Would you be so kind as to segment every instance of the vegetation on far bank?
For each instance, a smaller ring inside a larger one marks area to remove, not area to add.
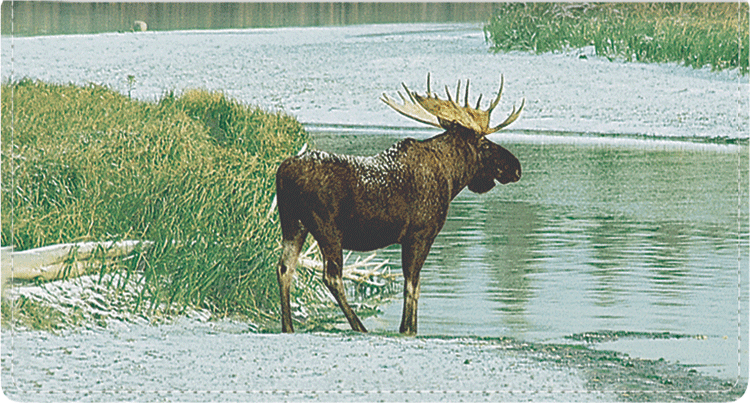
[[[297,152],[309,138],[298,120],[280,113],[269,113],[241,104],[218,93],[193,90],[178,96],[169,93],[156,103],[136,101],[100,85],[58,85],[29,80],[2,84],[2,245],[22,250],[56,243],[129,239],[154,241],[150,251],[115,268],[102,266],[102,270],[125,270],[123,278],[141,282],[133,310],[178,313],[192,307],[207,309],[216,316],[241,314],[252,319],[275,309],[277,289],[275,274],[276,251],[280,234],[278,224],[266,219],[275,192],[274,173],[281,160]]]
[[[750,36],[748,22],[748,2],[732,2],[728,3],[589,3],[583,4],[561,3],[510,3],[500,6],[496,14],[484,28],[485,36],[494,51],[508,51],[517,50],[541,53],[593,46],[597,54],[611,59],[646,62],[676,62],[696,68],[710,66],[714,70],[738,68],[742,74],[747,74],[748,70]]]

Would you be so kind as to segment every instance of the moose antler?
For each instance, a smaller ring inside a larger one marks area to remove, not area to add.
[[[383,93],[381,100],[398,112],[410,118],[426,124],[447,129],[453,124],[458,124],[473,131],[482,136],[496,132],[514,122],[519,116],[525,104],[525,98],[517,111],[514,106],[509,116],[500,124],[494,127],[489,127],[491,113],[498,104],[501,98],[504,82],[503,76],[501,76],[500,88],[496,97],[491,103],[487,110],[480,110],[481,93],[474,108],[469,107],[469,82],[467,78],[464,100],[464,106],[459,105],[459,99],[461,87],[461,81],[458,82],[454,101],[446,85],[447,100],[440,99],[430,90],[430,73],[427,77],[427,92],[425,97],[409,90],[404,83],[401,83],[408,96],[407,100],[399,91],[398,93],[404,104],[398,103]]]

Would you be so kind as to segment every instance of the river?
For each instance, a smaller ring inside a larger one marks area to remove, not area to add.
[[[331,27],[159,32],[2,38],[2,79],[27,77],[46,81],[103,84],[142,100],[155,100],[168,91],[195,88],[218,89],[241,101],[298,116],[312,134],[317,149],[363,155],[377,152],[404,137],[424,138],[437,134],[391,111],[377,99],[384,91],[394,97],[402,82],[422,93],[427,72],[431,72],[434,89],[470,77],[474,96],[494,94],[502,73],[506,86],[496,121],[525,98],[525,109],[517,123],[490,138],[512,151],[521,161],[524,175],[518,183],[499,186],[483,196],[464,191],[452,203],[449,217],[423,268],[419,316],[421,339],[395,337],[401,313],[400,297],[382,305],[380,313],[363,321],[375,336],[317,332],[294,336],[260,335],[235,322],[183,321],[162,325],[116,323],[106,329],[67,332],[63,335],[3,330],[3,389],[21,400],[99,399],[156,398],[186,400],[310,400],[609,400],[658,387],[624,376],[639,386],[595,386],[607,371],[598,366],[589,372],[582,357],[566,367],[548,356],[545,347],[587,345],[586,355],[616,351],[657,365],[683,365],[665,371],[675,377],[691,368],[702,378],[744,383],[747,379],[748,290],[748,82],[735,71],[715,72],[669,64],[624,63],[596,57],[587,49],[551,54],[489,53],[479,24],[386,24]],[[392,246],[378,253],[399,270],[400,251]],[[678,394],[681,387],[701,391],[700,386],[671,381]]]

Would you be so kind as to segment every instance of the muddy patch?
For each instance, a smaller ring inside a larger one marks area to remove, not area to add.
[[[586,387],[595,391],[606,391],[615,395],[617,400],[628,401],[734,401],[744,394],[747,384],[709,376],[704,376],[693,366],[670,362],[662,358],[655,360],[633,357],[625,353],[603,350],[595,350],[585,346],[558,344],[530,344],[529,349],[538,353],[537,358],[543,362],[553,362],[564,367],[577,369],[586,380]]]

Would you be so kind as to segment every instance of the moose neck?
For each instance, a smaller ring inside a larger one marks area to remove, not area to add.
[[[476,134],[459,126],[454,127],[439,135],[425,141],[438,155],[438,159],[451,185],[451,200],[466,187],[478,171],[479,161],[479,155],[477,150],[479,139]]]

